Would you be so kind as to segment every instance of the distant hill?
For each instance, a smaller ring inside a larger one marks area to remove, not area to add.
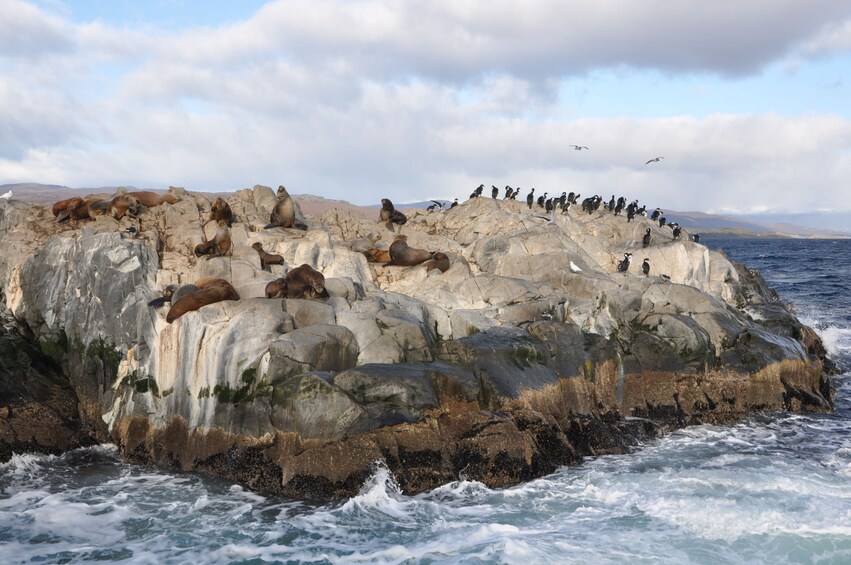
[[[803,237],[851,237],[851,212],[819,212],[794,214],[738,215],[718,215],[692,211],[683,212],[665,211],[665,217],[670,221],[676,221],[689,231],[707,234],[712,233],[770,236],[781,235]],[[33,183],[0,185],[0,194],[12,189],[14,199],[36,203],[48,203],[78,195],[113,192],[117,187],[70,188],[65,186]],[[316,217],[333,208],[339,208],[362,214],[367,217],[377,216],[379,205],[357,205],[344,200],[336,200],[308,194],[293,194],[305,215]],[[397,209],[426,208],[434,203],[430,200],[396,204]],[[235,192],[202,193],[206,195],[228,197]],[[165,192],[161,189],[139,188],[127,186],[127,190],[151,190]],[[439,200],[448,206],[450,201]]]

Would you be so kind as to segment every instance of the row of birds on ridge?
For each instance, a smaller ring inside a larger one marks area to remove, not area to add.
[[[581,194],[573,192],[563,192],[560,196],[547,198],[547,192],[535,198],[535,187],[526,196],[527,206],[531,209],[536,205],[548,213],[558,210],[565,214],[573,205],[580,205],[583,212],[591,214],[602,208],[617,216],[624,214],[629,223],[637,216],[648,217],[646,205],[639,206],[638,199],[628,203],[625,197],[616,198],[613,194],[607,203],[602,196],[597,195],[586,198],[580,202]],[[661,209],[656,207],[649,215],[650,221],[658,222],[659,228],[667,226],[671,228],[673,241],[681,239],[683,228],[676,222],[668,222]],[[492,184],[491,197],[496,200],[503,193],[503,200],[516,200],[521,189],[506,185],[502,190]],[[432,199],[433,204],[427,207],[428,211],[447,208],[453,208],[458,205],[458,198],[450,204]],[[624,253],[624,259],[617,264],[617,272],[627,272],[631,263],[632,253]],[[652,230],[648,226],[642,238],[642,244],[645,249],[651,244]],[[484,184],[480,184],[470,195],[470,199],[482,197],[485,189]],[[644,259],[642,266],[643,274],[649,275],[650,268],[649,259]],[[700,240],[699,234],[694,234],[689,238],[698,244]]]

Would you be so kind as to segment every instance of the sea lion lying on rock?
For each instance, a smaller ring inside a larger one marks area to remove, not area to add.
[[[391,261],[391,258],[389,250],[383,249],[373,248],[364,253],[364,254],[369,262],[378,263],[387,263]]]
[[[127,193],[135,197],[140,204],[149,208],[158,206],[164,203],[174,204],[179,201],[178,197],[171,193],[167,193],[161,194],[150,191],[135,191]]]
[[[214,278],[206,278],[198,281],[193,285],[185,285],[177,289],[182,294],[175,299],[177,292],[172,297],[172,305],[166,317],[166,322],[171,323],[186,313],[197,310],[206,305],[226,300],[239,300],[240,296],[230,283],[224,279]],[[188,290],[183,293],[184,286]],[[193,286],[197,289],[192,291]]]
[[[263,250],[261,242],[256,242],[251,246],[259,254],[262,270],[271,271],[270,265],[274,264],[279,265],[284,265],[284,259],[281,255],[275,254],[271,254]]]
[[[450,267],[450,262],[449,258],[445,253],[441,252],[435,252],[433,255],[433,259],[425,263],[427,273],[428,272],[434,269],[438,269],[441,273],[445,273]]]
[[[265,288],[265,294],[266,298],[287,298],[287,284],[285,278],[278,278],[268,283]]]
[[[407,243],[407,236],[401,234],[396,236],[389,249],[390,261],[386,264],[390,266],[394,265],[399,266],[411,266],[418,265],[433,258],[433,254],[425,250],[409,247]]]
[[[52,211],[58,222],[63,222],[69,219],[76,220],[90,219],[89,212],[89,206],[91,202],[98,199],[90,197],[83,198],[78,197],[73,197],[53,204]]]
[[[228,203],[222,198],[218,197],[212,202],[209,221],[217,222],[222,219],[228,227],[231,227],[234,221],[233,213]]]
[[[191,284],[180,285],[170,284],[163,289],[163,294],[162,296],[152,300],[148,304],[148,306],[157,308],[161,307],[168,302],[172,303],[176,302],[182,297],[200,290],[198,286]]]
[[[365,254],[372,249],[377,241],[381,239],[381,235],[376,232],[370,232],[366,237],[357,239],[349,244],[350,248],[352,251]]]
[[[229,229],[224,221],[220,220],[218,223],[218,229],[216,234],[212,240],[204,242],[196,246],[194,252],[197,257],[207,256],[207,259],[224,256],[232,250],[232,241]]]
[[[287,298],[323,298],[328,296],[325,286],[325,278],[323,274],[306,264],[300,266],[289,270],[286,276],[286,292]]]
[[[407,217],[401,212],[395,209],[393,204],[388,198],[384,198],[381,200],[382,208],[380,212],[380,221],[384,221],[387,228],[393,232],[393,224],[404,225],[407,221]]]
[[[117,220],[121,219],[126,215],[133,217],[137,217],[141,210],[141,205],[137,198],[128,194],[120,194],[113,197],[109,202],[107,209],[108,214]]]

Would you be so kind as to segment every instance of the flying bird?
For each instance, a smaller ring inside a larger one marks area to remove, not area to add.
[[[664,158],[663,156],[659,156],[648,160],[645,164],[645,165],[653,162],[658,162]]]
[[[575,150],[580,151],[584,149],[586,150],[590,149],[586,146],[582,146],[578,145],[573,144],[575,145],[571,145]]]
[[[11,190],[1,195],[0,194],[0,199],[10,199],[12,195],[12,191]]]

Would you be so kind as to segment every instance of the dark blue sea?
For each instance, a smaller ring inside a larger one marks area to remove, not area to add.
[[[255,494],[233,484],[189,474],[178,474],[122,463],[111,446],[83,449],[58,457],[21,454],[0,467],[0,563],[86,563],[94,561],[137,563],[518,563],[524,565],[540,563],[851,563],[851,381],[847,375],[836,378],[836,413],[828,415],[761,414],[732,427],[699,426],[683,430],[643,446],[628,455],[599,457],[514,488],[493,491],[476,482],[458,481],[419,496],[404,496],[380,468],[355,498],[326,505],[314,505]],[[847,369],[851,364],[851,241],[768,239],[707,239],[703,242],[760,271],[785,300],[795,303],[800,317],[819,331],[831,355]]]

